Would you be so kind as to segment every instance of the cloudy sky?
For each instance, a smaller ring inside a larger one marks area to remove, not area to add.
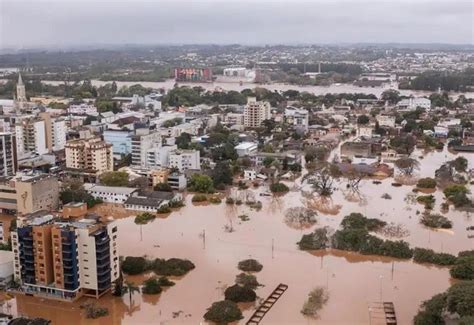
[[[155,0],[0,0],[0,48],[26,48],[46,46],[61,47],[83,45],[118,44],[163,44],[204,43],[227,44],[231,43],[252,44],[276,44],[376,42],[474,44],[474,0],[272,0]]]

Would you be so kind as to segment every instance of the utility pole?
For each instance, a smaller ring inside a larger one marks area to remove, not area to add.
[[[205,229],[203,229],[203,249],[205,249],[206,245],[205,239],[206,239]]]
[[[274,257],[274,240],[272,237],[272,260]]]
[[[383,302],[382,289],[382,284],[383,276],[381,275],[379,276],[380,282],[380,302]]]

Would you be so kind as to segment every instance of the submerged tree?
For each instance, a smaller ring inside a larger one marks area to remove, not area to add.
[[[401,158],[395,161],[395,165],[403,175],[407,176],[411,176],[415,170],[419,168],[419,163],[416,159],[410,158]]]
[[[311,184],[315,192],[322,196],[331,196],[334,190],[334,185],[333,187],[334,179],[331,172],[330,166],[326,164],[323,166],[306,175],[302,180],[305,181],[309,184]]]
[[[321,287],[316,287],[308,294],[308,298],[306,302],[305,302],[301,311],[303,315],[312,317],[316,317],[319,311],[328,302],[329,298],[329,294],[325,288]]]
[[[132,283],[127,281],[122,288],[122,293],[124,294],[128,293],[129,295],[130,304],[132,305],[133,303],[132,296],[134,292],[140,292],[140,289]]]

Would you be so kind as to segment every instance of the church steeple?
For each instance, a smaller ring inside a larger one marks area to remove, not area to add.
[[[21,74],[20,72],[19,74],[18,81],[16,87],[17,94],[16,99],[19,105],[17,106],[21,109],[23,109],[27,101],[26,95],[26,91],[25,86],[22,79]]]

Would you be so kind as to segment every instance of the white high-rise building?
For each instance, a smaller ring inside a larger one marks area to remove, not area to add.
[[[176,145],[171,145],[173,146],[163,146],[152,148],[147,151],[146,166],[148,168],[153,168],[168,167],[169,163],[169,161],[170,153],[178,149]]]
[[[27,118],[20,121],[15,127],[16,138],[17,152],[18,157],[22,157],[30,153],[35,153],[40,155],[48,153],[46,138],[46,134],[45,121],[40,119],[31,118]]]
[[[147,154],[150,149],[156,148],[160,148],[162,143],[160,132],[152,131],[148,129],[137,129],[134,135],[131,136],[132,166],[138,166],[142,168],[147,168]]]
[[[15,174],[16,168],[16,147],[14,141],[15,138],[13,134],[9,132],[1,132],[0,135],[0,176],[11,176]]]
[[[46,145],[49,152],[54,151],[59,151],[64,149],[66,144],[66,138],[67,128],[66,121],[62,118],[51,118],[51,115],[48,113],[40,113],[39,116],[45,123]]]
[[[64,119],[54,119],[52,123],[52,150],[55,151],[63,150],[65,148],[66,140],[67,127],[66,122]]]
[[[269,102],[257,101],[255,97],[248,97],[247,104],[244,109],[244,127],[259,127],[264,120],[270,119],[271,115],[271,107]]]

